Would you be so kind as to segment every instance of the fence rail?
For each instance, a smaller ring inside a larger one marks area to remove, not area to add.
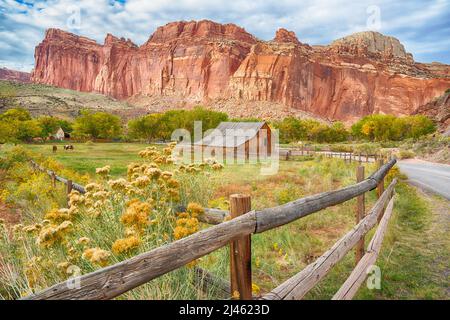
[[[392,153],[390,152],[387,154],[374,153],[352,152],[341,152],[326,150],[318,151],[309,149],[291,148],[280,148],[279,153],[280,159],[289,160],[296,156],[310,156],[321,155],[325,157],[332,158],[339,158],[349,162],[355,161],[361,163],[375,162],[380,159],[387,160],[392,157]]]
[[[252,299],[248,294],[248,288],[251,283],[251,269],[249,277],[248,271],[242,270],[242,259],[248,262],[249,252],[244,253],[244,250],[251,250],[251,246],[242,245],[253,234],[267,231],[297,220],[308,215],[357,197],[369,191],[384,185],[384,178],[396,162],[395,158],[384,164],[380,163],[379,169],[367,178],[355,184],[338,190],[326,192],[299,199],[277,207],[251,211],[244,213],[238,204],[231,211],[232,220],[222,222],[228,211],[206,209],[207,220],[215,225],[184,238],[154,249],[118,263],[78,277],[69,281],[80,283],[79,287],[73,288],[64,281],[25,298],[26,299],[111,299],[212,252],[233,242],[234,248],[231,253],[237,261],[237,267],[232,268],[232,280],[231,287],[236,286],[241,298]],[[383,215],[384,209],[392,196],[396,181],[395,179],[384,192],[378,194],[379,198],[368,214],[349,232],[315,262],[264,296],[263,299],[300,299],[327,274],[330,269],[350,250],[355,246]],[[55,178],[55,174],[32,162],[33,167]],[[78,192],[84,192],[84,187],[71,183]],[[373,260],[366,257],[368,252],[358,264],[362,269],[362,262]],[[65,183],[71,181],[60,177],[59,181]],[[388,218],[381,220],[384,228]],[[360,274],[353,276],[360,280]]]

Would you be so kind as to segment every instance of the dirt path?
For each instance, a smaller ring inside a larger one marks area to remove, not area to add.
[[[0,219],[3,219],[6,224],[9,225],[13,225],[19,223],[21,218],[20,214],[17,210],[13,209],[10,207],[1,202],[0,203]]]
[[[439,252],[442,254],[437,256],[430,267],[434,276],[433,280],[437,283],[441,283],[445,288],[447,299],[450,299],[450,282],[449,284],[450,269],[450,201],[444,199],[429,192],[418,188],[419,193],[428,204],[433,214],[431,220],[430,226],[426,231],[421,241],[427,242],[424,244],[431,254]]]

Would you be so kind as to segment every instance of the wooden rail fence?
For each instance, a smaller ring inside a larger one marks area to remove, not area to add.
[[[303,149],[305,150],[297,149],[285,148],[281,148],[279,152],[280,159],[286,160],[287,161],[292,159],[296,156],[312,156],[321,155],[328,158],[339,158],[349,163],[353,161],[363,163],[375,162],[380,159],[388,160],[393,157],[391,153],[387,154],[374,153],[372,154],[368,153],[356,152],[337,152],[326,150],[328,151],[319,151],[311,150]]]
[[[396,162],[394,158],[384,164],[380,162],[378,170],[364,180],[362,170],[358,168],[357,183],[338,190],[330,191],[302,198],[276,207],[259,210],[250,210],[250,197],[242,195],[233,195],[230,199],[231,220],[225,219],[229,212],[206,208],[202,221],[215,225],[189,236],[138,255],[129,259],[70,280],[71,284],[75,281],[81,285],[75,288],[62,282],[24,298],[33,300],[46,299],[111,299],[191,262],[227,245],[231,245],[231,279],[230,284],[210,274],[205,270],[196,267],[196,273],[205,279],[207,283],[213,283],[221,288],[223,294],[228,294],[241,299],[252,299],[251,290],[251,235],[273,229],[297,220],[311,214],[354,198],[358,197],[355,215],[357,220],[356,226],[339,240],[326,252],[314,262],[261,298],[266,299],[302,299],[354,246],[360,254],[357,258],[355,270],[332,299],[351,299],[365,279],[367,267],[374,263],[378,255],[389,218],[392,212],[394,188],[397,182],[395,178],[384,191],[384,178]],[[53,181],[59,181],[82,193],[86,192],[84,187],[67,179],[58,177],[54,172],[44,169],[32,160],[31,164],[35,169],[49,174]],[[370,211],[364,216],[364,193],[378,189],[378,199]],[[369,230],[376,226],[379,220],[379,226],[365,253],[362,241]]]

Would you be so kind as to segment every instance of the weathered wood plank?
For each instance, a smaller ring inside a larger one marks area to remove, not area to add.
[[[367,277],[367,269],[374,264],[379,254],[384,236],[386,232],[388,223],[393,211],[394,198],[392,198],[389,203],[373,238],[368,246],[367,253],[363,257],[347,279],[331,300],[351,300]]]
[[[251,261],[251,234],[239,237],[230,243],[230,275],[231,291],[234,298],[237,291],[240,300],[252,300],[252,284]],[[251,198],[247,195],[235,194],[230,196],[230,215],[232,219],[238,218],[251,210]]]
[[[190,262],[216,250],[226,245],[231,241],[241,236],[249,235],[254,232],[256,225],[255,212],[250,212],[237,218],[198,232],[190,236],[152,250],[116,264],[70,280],[70,283],[79,283],[80,287],[70,288],[65,281],[25,298],[30,300],[47,299],[111,299],[151,280],[185,265]]]
[[[263,296],[262,299],[273,300],[297,300],[301,299],[329,272],[331,268],[343,258],[369,230],[373,228],[377,222],[377,218],[381,213],[386,203],[390,198],[393,189],[397,181],[394,180],[383,195],[378,200],[368,214],[364,219],[336,243],[331,249],[327,251],[313,263],[309,265],[303,270],[280,285],[269,293]]]
[[[363,194],[357,197],[356,210],[356,223],[359,223],[363,218],[365,214],[365,194]],[[364,250],[365,240],[364,235],[358,243],[355,249],[355,263],[357,264],[361,259],[364,254]],[[359,166],[358,165],[356,174],[357,182],[360,182],[364,180],[364,166]]]
[[[383,194],[384,190],[384,178],[382,178],[379,182],[377,186],[377,196],[378,198]],[[382,158],[377,160],[378,169],[379,168],[381,168],[383,166],[384,162],[384,161]],[[380,222],[383,215],[383,212],[378,218],[378,222]]]

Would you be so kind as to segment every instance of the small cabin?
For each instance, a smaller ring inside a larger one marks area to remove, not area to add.
[[[56,131],[56,132],[50,135],[50,139],[55,140],[63,141],[65,137],[65,133],[61,127],[59,127]]]
[[[219,152],[223,152],[223,158],[232,157],[236,158],[238,157],[247,159],[251,156],[260,159],[271,155],[272,151],[271,136],[271,130],[269,126],[266,122],[221,122],[219,126],[194,145],[201,146],[203,151],[208,148],[213,150],[212,156],[216,156],[214,153]]]

